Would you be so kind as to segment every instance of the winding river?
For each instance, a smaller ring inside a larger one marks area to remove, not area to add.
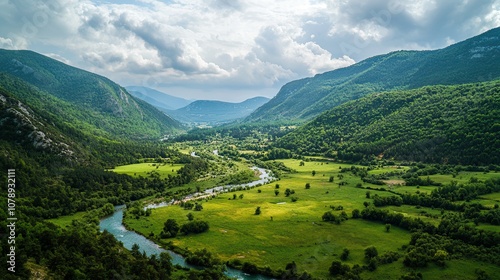
[[[125,205],[115,206],[115,211],[112,215],[105,218],[100,221],[100,230],[102,231],[106,230],[115,236],[115,238],[123,243],[124,247],[130,250],[134,244],[139,245],[141,251],[143,251],[149,256],[156,254],[157,256],[162,252],[167,251],[172,257],[172,263],[187,267],[196,269],[196,268],[186,263],[184,257],[169,250],[165,250],[143,236],[132,231],[127,230],[122,223],[123,219],[123,212]],[[252,169],[260,171],[259,180],[248,183],[248,184],[220,186],[205,190],[204,192],[197,193],[186,196],[184,199],[192,199],[201,196],[229,190],[236,187],[243,186],[253,186],[266,183],[273,179],[265,169],[255,167]],[[254,280],[267,280],[272,278],[260,275],[250,275],[238,270],[227,268],[226,275],[235,279]],[[164,207],[169,205],[172,203],[162,203],[145,206],[148,208],[155,208]]]

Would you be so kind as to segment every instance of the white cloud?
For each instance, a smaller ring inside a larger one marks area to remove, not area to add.
[[[141,0],[134,4],[119,4],[125,1],[57,0],[24,0],[10,1],[0,0],[0,47],[12,49],[30,48],[55,58],[106,76],[122,84],[148,84],[153,79],[158,87],[183,87],[200,89],[205,88],[235,89],[241,87],[257,91],[266,88],[273,88],[291,80],[346,66],[367,57],[399,49],[417,49],[440,48],[500,25],[500,0],[473,0],[458,2],[453,0],[400,2],[396,0],[348,1],[282,0],[278,1],[180,0],[173,1]]]

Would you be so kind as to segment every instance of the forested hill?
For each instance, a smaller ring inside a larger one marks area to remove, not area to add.
[[[358,160],[373,156],[403,160],[445,163],[476,164],[500,164],[500,80],[488,82],[448,86],[429,86],[412,90],[377,93],[339,106],[323,114],[311,122],[280,139],[277,146],[295,151],[302,154],[307,153],[323,154],[345,160]]]
[[[284,120],[299,122],[310,119],[323,112],[348,101],[359,98],[370,93],[400,89],[412,89],[427,85],[447,85],[489,81],[500,78],[500,28],[495,28],[480,35],[439,50],[429,51],[398,51],[383,55],[372,57],[348,67],[316,75],[315,77],[293,81],[283,86],[275,97],[246,118],[246,122]]]
[[[180,121],[188,123],[206,123],[214,125],[230,122],[247,116],[265,103],[269,101],[269,99],[264,97],[255,97],[239,103],[235,103],[210,100],[197,100],[182,108],[173,111],[167,110],[165,111],[167,114]]]
[[[87,134],[97,135],[112,139],[149,139],[158,138],[166,134],[171,134],[181,128],[180,124],[145,102],[135,99],[123,88],[106,78],[68,65],[31,51],[13,51],[0,49],[0,87],[11,94],[15,98],[36,110],[47,111],[47,115],[71,128],[79,130]]]

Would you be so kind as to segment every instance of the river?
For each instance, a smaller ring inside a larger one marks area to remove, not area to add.
[[[122,223],[123,219],[123,212],[125,205],[115,206],[115,211],[112,215],[105,218],[100,221],[100,230],[102,231],[106,230],[115,236],[115,238],[123,243],[124,247],[130,250],[134,244],[139,245],[140,251],[144,251],[149,256],[156,254],[157,256],[162,252],[167,251],[172,257],[172,263],[181,265],[182,266],[196,269],[196,268],[187,264],[182,256],[171,251],[162,248],[153,242],[143,236],[132,231],[127,230]],[[215,187],[200,193],[187,196],[185,199],[188,199],[205,194],[211,194],[215,192],[219,192],[240,186],[254,186],[258,184],[263,184],[273,179],[266,170],[254,167],[261,173],[259,180],[240,185],[232,185]],[[250,280],[268,280],[272,278],[260,275],[250,275],[235,269],[227,268],[226,275],[235,279]],[[168,206],[171,203],[159,203],[161,204],[149,205],[146,207],[150,208],[156,208]]]

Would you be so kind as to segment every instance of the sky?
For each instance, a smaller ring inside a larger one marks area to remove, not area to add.
[[[0,49],[29,49],[69,64],[107,77],[123,86],[135,85],[153,88],[169,94],[189,99],[206,99],[232,101],[241,101],[254,96],[273,97],[286,82],[347,66],[372,56],[398,50],[424,50],[441,48],[479,34],[500,25],[500,0],[427,0],[411,1],[387,0],[209,0],[0,0]]]

